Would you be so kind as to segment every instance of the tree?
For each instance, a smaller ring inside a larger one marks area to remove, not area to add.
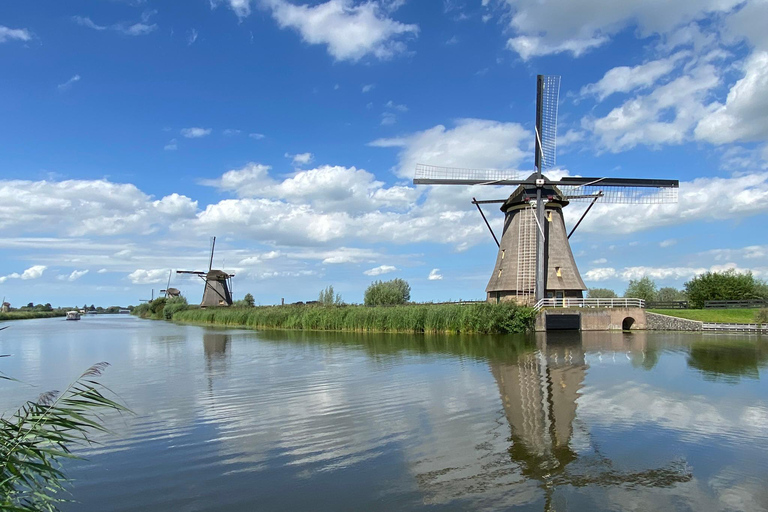
[[[248,307],[254,307],[255,305],[255,300],[251,293],[247,293],[244,297],[244,301]]]
[[[617,294],[613,290],[605,288],[588,288],[587,298],[616,298]]]
[[[692,279],[684,284],[687,296],[692,306],[696,308],[703,308],[706,301],[719,300],[740,300],[759,299],[763,283],[755,279],[750,272],[741,274],[731,269],[725,272],[707,272]]]
[[[89,309],[89,311],[94,312],[92,311],[96,311],[96,309],[94,305],[95,304],[92,304]]]
[[[685,292],[677,289],[673,287],[664,287],[659,289],[654,300],[657,302],[670,302],[683,301],[687,300]]]
[[[340,294],[336,293],[334,295],[334,290],[332,285],[329,285],[328,287],[320,291],[318,301],[320,304],[325,306],[340,305],[342,301]]]
[[[366,306],[404,304],[410,300],[410,285],[403,279],[397,278],[387,282],[379,281],[375,281],[365,290],[364,302]]]
[[[641,299],[647,302],[651,302],[655,300],[657,292],[656,286],[653,280],[649,276],[645,276],[638,280],[630,280],[627,290],[625,292],[624,297]]]

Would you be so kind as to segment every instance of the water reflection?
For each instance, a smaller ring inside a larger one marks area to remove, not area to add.
[[[700,371],[705,379],[715,381],[721,380],[726,382],[735,383],[742,377],[754,379],[759,379],[759,367],[765,366],[768,361],[768,343],[761,338],[757,339],[746,339],[742,338],[728,339],[707,339],[695,342],[691,346],[687,362],[689,366]]]

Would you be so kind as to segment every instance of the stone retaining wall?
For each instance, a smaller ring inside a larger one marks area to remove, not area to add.
[[[703,327],[703,322],[674,317],[665,315],[648,312],[646,312],[646,329],[651,330],[687,331],[701,331]]]

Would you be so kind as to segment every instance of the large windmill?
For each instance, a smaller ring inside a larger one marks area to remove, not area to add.
[[[517,171],[462,169],[423,165],[417,165],[414,184],[441,185],[512,185],[517,187],[506,200],[471,201],[480,209],[480,204],[501,203],[501,211],[506,214],[501,242],[494,236],[499,249],[494,270],[486,290],[488,301],[514,300],[520,303],[530,304],[546,297],[581,297],[586,288],[576,266],[568,240],[575,228],[567,235],[561,209],[574,201],[591,203],[577,223],[576,228],[595,202],[633,204],[655,204],[677,202],[678,180],[593,177],[565,177],[555,182],[542,173],[555,167],[556,147],[557,113],[560,82],[560,76],[537,75],[534,173],[525,178]]]
[[[231,278],[235,276],[220,270],[212,269],[215,246],[215,238],[213,236],[208,271],[191,271],[177,270],[176,274],[191,274],[198,275],[205,283],[205,287],[200,307],[227,306],[232,306],[231,285]]]

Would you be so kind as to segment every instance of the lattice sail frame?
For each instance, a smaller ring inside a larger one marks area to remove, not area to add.
[[[591,202],[596,196],[600,197],[598,204],[610,203],[615,204],[669,204],[678,202],[678,187],[643,187],[621,186],[609,186],[589,185],[583,186],[557,185],[557,182],[553,182],[569,202]]]
[[[542,77],[541,110],[541,133],[539,134],[541,146],[541,155],[540,166],[542,171],[556,166],[556,150],[558,106],[561,77],[557,75],[546,75]]]
[[[475,180],[485,182],[492,184],[499,181],[519,180],[523,177],[519,170],[479,169],[475,169],[452,167],[445,167],[421,164],[417,164],[414,178],[415,180],[426,179],[455,180]]]

